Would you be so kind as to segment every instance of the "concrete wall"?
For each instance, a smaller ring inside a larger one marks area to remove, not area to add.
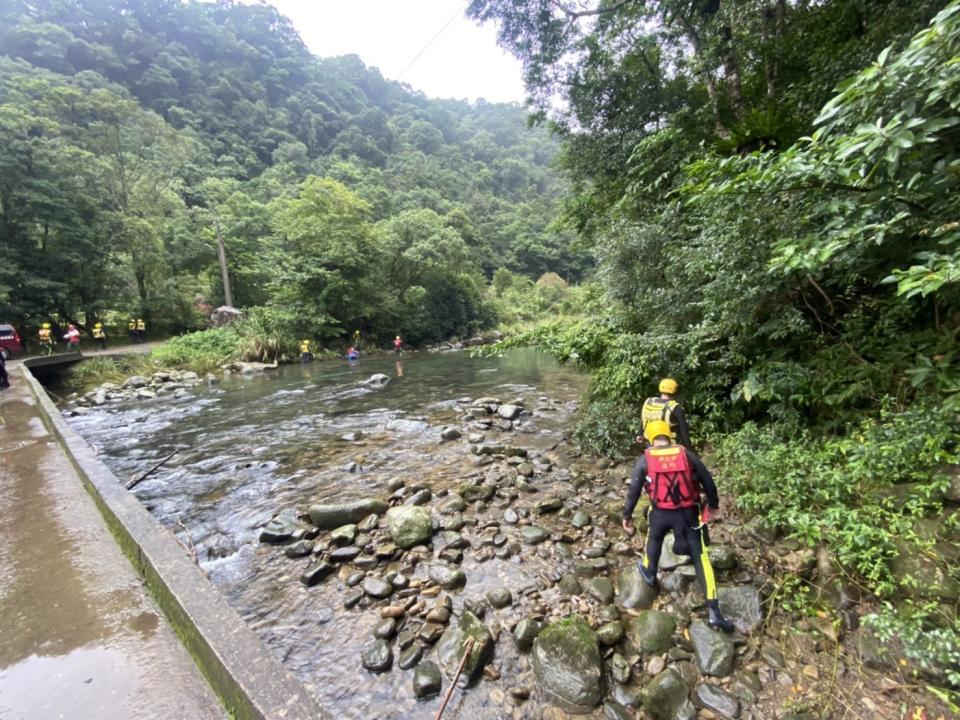
[[[22,366],[21,371],[36,396],[44,420],[74,465],[117,542],[146,583],[149,590],[208,681],[233,717],[245,719],[298,720],[329,718],[299,681],[284,668],[213,586],[172,535],[142,505],[97,457],[93,449],[71,429],[28,368]]]

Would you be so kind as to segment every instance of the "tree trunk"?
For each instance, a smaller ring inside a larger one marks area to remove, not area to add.
[[[707,65],[700,38],[695,29],[686,17],[680,15],[678,19],[685,34],[694,50],[694,54],[698,65],[698,72],[706,87],[715,118],[715,128],[718,135],[723,138],[730,138],[730,133],[722,119],[718,88],[714,77]]]
[[[739,61],[734,48],[732,31],[729,25],[723,25],[720,31],[722,42],[722,51],[725,76],[725,82],[729,96],[732,110],[735,118],[738,122],[742,122],[746,114],[746,105],[743,97]]]

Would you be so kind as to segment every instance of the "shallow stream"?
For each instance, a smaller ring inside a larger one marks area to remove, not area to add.
[[[565,439],[586,378],[532,351],[515,351],[502,358],[477,359],[458,353],[288,366],[252,377],[228,376],[216,387],[199,386],[187,397],[108,404],[70,420],[122,480],[139,474],[176,449],[179,453],[134,490],[138,497],[189,548],[195,549],[201,567],[241,615],[293,673],[297,674],[333,717],[428,718],[435,716],[440,700],[416,701],[411,690],[412,669],[372,675],[361,668],[360,653],[380,619],[377,607],[343,609],[345,571],[310,589],[297,581],[309,560],[286,558],[281,547],[258,543],[259,529],[282,509],[307,509],[311,503],[390,495],[386,484],[398,478],[410,485],[424,483],[437,495],[473,476],[512,470],[503,464],[479,467],[466,439],[441,443],[439,429],[448,424],[477,433],[476,423],[462,421],[466,398],[497,397],[506,402],[519,398],[531,414],[521,418],[537,426],[534,432],[486,430],[485,439],[527,449],[536,467],[536,493],[512,498],[497,497],[462,531],[465,539],[475,539],[485,525],[502,518],[505,507],[527,508],[555,493],[578,505],[574,464]],[[465,599],[480,601],[489,588],[505,586],[515,591],[515,605],[500,610],[486,609],[485,624],[503,629],[494,661],[502,677],[456,693],[444,718],[541,717],[548,702],[539,696],[527,656],[517,652],[508,630],[519,619],[550,607],[558,597],[546,575],[555,579],[559,563],[551,542],[504,559],[478,560],[468,547],[461,565],[467,576],[466,588],[453,592],[455,613]],[[553,532],[571,531],[569,520],[552,515],[532,519]],[[533,694],[527,702],[512,702],[506,692],[517,685],[529,686]],[[374,373],[388,374],[390,382],[380,388],[361,384]],[[520,528],[503,524],[502,531],[514,541]],[[592,538],[576,536],[585,542],[606,535],[598,526]],[[344,440],[349,433],[362,433],[360,440]]]

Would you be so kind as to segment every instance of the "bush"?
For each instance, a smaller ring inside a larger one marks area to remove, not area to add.
[[[241,340],[238,330],[234,325],[197,332],[173,338],[162,346],[152,351],[151,358],[155,363],[164,367],[176,367],[190,369],[200,373],[210,371],[235,358]]]
[[[941,509],[943,492],[949,480],[936,469],[943,464],[957,462],[959,421],[955,413],[941,407],[916,407],[900,412],[884,411],[879,419],[866,420],[840,437],[816,437],[807,431],[785,438],[774,425],[762,429],[751,423],[719,443],[717,459],[724,478],[737,497],[738,507],[750,514],[758,514],[811,547],[821,542],[828,544],[843,567],[857,576],[868,591],[881,598],[891,597],[911,580],[896,580],[889,564],[901,552],[904,542],[919,554],[932,543],[916,534],[916,521]]]

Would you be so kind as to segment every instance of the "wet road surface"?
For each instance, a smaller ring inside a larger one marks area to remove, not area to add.
[[[41,421],[36,402],[19,372],[11,373],[12,388],[0,394],[0,631],[0,719],[5,720],[41,720],[56,718],[137,720],[141,718],[225,718],[226,713],[148,594],[131,565],[118,548],[69,461]]]

